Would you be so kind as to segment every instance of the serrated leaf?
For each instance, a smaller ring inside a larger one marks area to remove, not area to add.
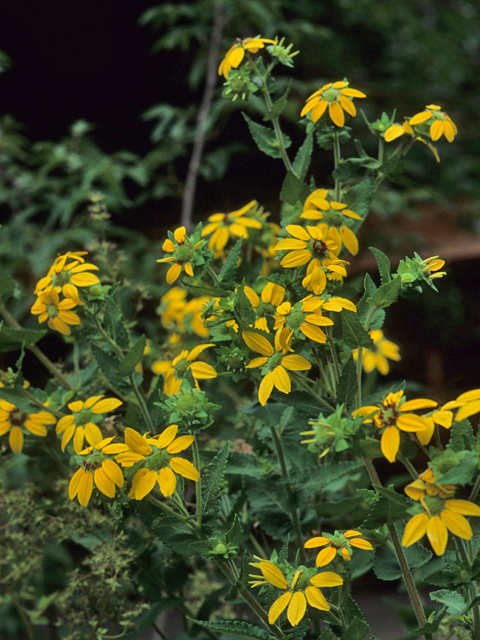
[[[381,281],[383,285],[387,283],[391,280],[391,267],[389,258],[381,251],[374,247],[369,247],[370,250],[374,255],[377,262]]]
[[[380,286],[373,295],[367,301],[370,305],[374,306],[378,309],[383,309],[388,307],[397,301],[401,287],[401,278],[398,275],[389,282]]]
[[[357,174],[362,169],[377,170],[381,165],[379,161],[374,158],[367,157],[365,158],[351,158],[341,161],[332,173],[332,175],[335,179],[343,181],[347,180]]]
[[[237,289],[238,302],[235,306],[235,310],[236,316],[242,328],[246,328],[247,324],[249,326],[254,324],[256,317],[255,311],[250,301],[246,295],[244,290],[245,288],[245,283],[244,279]]]
[[[239,257],[240,257],[242,245],[242,238],[240,237],[230,251],[222,267],[218,277],[221,284],[225,287],[234,287],[236,280],[236,270]]]
[[[120,377],[126,377],[134,370],[138,363],[142,360],[146,344],[146,340],[145,335],[142,335],[135,343],[123,359],[120,364],[117,374]]]
[[[0,266],[0,304],[4,304],[10,297],[13,293],[15,289],[15,282],[5,269]]]
[[[406,517],[407,511],[411,506],[410,501],[394,491],[393,490],[379,487],[378,491],[381,495],[380,499],[372,508],[370,512],[362,523],[362,527],[369,529],[374,529],[387,524],[393,523]]]
[[[340,405],[344,404],[348,409],[354,400],[357,392],[357,379],[355,362],[352,355],[343,366],[341,375],[337,387],[336,404]]]
[[[427,621],[426,625],[415,630],[411,632],[408,637],[408,640],[429,634],[434,634],[438,629],[442,620],[446,613],[446,606],[441,609],[432,613],[429,617]]]
[[[272,120],[273,118],[277,118],[281,115],[284,110],[288,100],[288,96],[292,85],[292,80],[290,79],[283,95],[273,103],[271,110],[266,113],[263,117],[264,121]]]
[[[309,478],[302,483],[302,495],[307,497],[319,491],[324,490],[331,484],[344,479],[346,483],[349,479],[350,474],[356,472],[363,467],[363,461],[357,460],[355,461],[347,461],[336,463],[325,463],[317,467],[314,471],[309,474]]]
[[[373,177],[369,177],[345,192],[344,200],[348,207],[364,219],[367,217],[375,192],[375,185]]]
[[[219,519],[220,490],[224,477],[229,451],[229,443],[228,441],[215,456],[210,464],[204,470],[201,477],[201,502],[202,526],[206,533],[211,536],[216,532]]]
[[[303,204],[310,193],[309,187],[298,177],[290,171],[288,171],[282,185],[280,196],[280,199],[284,202],[288,204],[294,205],[298,202],[303,205]]]
[[[111,385],[120,391],[126,393],[130,391],[131,387],[125,379],[118,376],[117,374],[120,364],[120,360],[114,355],[102,349],[93,343],[91,346],[92,353],[100,369],[107,380]]]
[[[453,484],[463,486],[468,485],[476,475],[477,471],[478,459],[477,454],[472,451],[464,451],[463,456],[460,451],[457,465],[443,474],[434,469],[435,460],[431,463],[435,473],[436,481],[439,484]]]
[[[125,326],[121,311],[112,299],[108,299],[105,305],[104,312],[104,324],[105,328],[113,340],[123,351],[128,349],[130,340],[128,331]]]
[[[252,137],[260,151],[273,158],[282,158],[278,142],[276,138],[274,130],[254,122],[246,114],[242,112],[243,117],[246,121]],[[282,134],[284,148],[288,148],[291,144],[291,140],[286,135]]]
[[[151,503],[144,500],[141,501],[131,500],[132,505],[143,524],[160,540],[174,552],[178,554],[187,556],[196,555],[197,549],[191,546],[199,543],[198,538],[191,533],[181,518],[174,517],[166,514],[160,509]]]
[[[366,330],[362,326],[356,312],[344,309],[342,309],[341,316],[343,331],[343,339],[348,346],[353,349],[363,347],[368,348],[372,348],[373,344],[373,341]]]
[[[368,624],[359,618],[355,617],[349,625],[345,633],[341,635],[341,640],[365,640],[369,634],[370,628]]]
[[[453,422],[450,431],[450,439],[447,448],[459,453],[464,450],[469,451],[473,450],[475,443],[475,438],[472,426],[468,419],[458,422]]]
[[[270,638],[270,634],[265,630],[250,623],[234,620],[225,620],[205,621],[192,618],[187,618],[195,624],[214,631],[248,639],[249,640],[267,640]]]
[[[296,155],[292,166],[295,174],[302,180],[306,177],[310,163],[313,150],[313,133],[307,133],[305,140],[299,149]]]
[[[264,478],[260,480],[248,477],[244,478],[253,515],[259,522],[266,534],[277,540],[284,540],[287,535],[293,531],[292,523],[290,515],[290,511],[289,498],[284,484],[278,482],[278,477],[274,478]]]
[[[381,548],[377,548],[373,565],[373,569],[375,574],[379,579],[387,581],[397,580],[401,577],[402,573],[400,565],[396,556],[392,550],[386,546]],[[403,549],[407,563],[412,572],[420,568],[430,561],[433,555],[431,551],[419,543],[415,543],[409,547]],[[403,527],[397,527],[400,538],[403,533]]]
[[[20,349],[23,342],[26,346],[34,344],[47,334],[47,330],[25,329],[18,329],[2,325],[0,328],[0,352],[3,353]]]
[[[430,598],[435,601],[439,602],[447,607],[447,613],[457,616],[461,616],[467,608],[467,604],[461,594],[457,591],[452,591],[445,589],[430,592]]]

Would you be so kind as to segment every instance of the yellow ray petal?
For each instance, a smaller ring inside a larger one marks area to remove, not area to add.
[[[408,547],[421,539],[424,535],[426,533],[429,519],[426,513],[421,513],[412,517],[407,524],[405,528],[402,540],[402,546]]]

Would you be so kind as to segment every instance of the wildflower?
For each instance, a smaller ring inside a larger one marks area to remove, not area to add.
[[[176,473],[186,478],[197,482],[200,476],[198,471],[191,462],[180,457],[171,457],[188,448],[194,440],[194,435],[187,435],[176,438],[179,425],[171,425],[158,436],[149,439],[146,433],[143,437],[136,431],[128,427],[125,430],[125,440],[128,450],[119,454],[115,459],[124,467],[131,467],[138,462],[143,461],[145,465],[137,471],[133,477],[132,484],[128,497],[141,501],[158,483],[161,493],[166,497],[172,496],[176,489]]]
[[[418,125],[424,123],[428,125],[431,139],[434,141],[438,140],[443,134],[449,142],[453,142],[455,136],[458,132],[457,127],[446,113],[441,111],[441,107],[437,105],[427,105],[424,111],[419,113],[412,117],[409,121],[410,126]]]
[[[248,228],[262,229],[262,222],[243,214],[250,213],[256,213],[258,205],[257,201],[253,200],[248,203],[238,210],[226,214],[218,213],[211,215],[208,219],[211,223],[206,225],[202,232],[202,236],[206,236],[212,234],[208,244],[209,249],[217,256],[222,255],[224,249],[230,237],[242,237],[246,239],[249,237]]]
[[[305,543],[305,548],[309,548],[326,547],[317,554],[316,561],[316,566],[321,567],[328,564],[338,555],[347,561],[351,561],[352,547],[367,550],[373,550],[373,545],[362,537],[362,533],[354,530],[349,530],[342,534],[335,530],[334,535],[328,534],[321,536],[312,538]]]
[[[258,37],[256,38],[237,39],[236,41],[229,50],[220,64],[218,71],[218,74],[228,78],[228,75],[231,68],[236,68],[240,65],[244,58],[246,50],[253,54],[257,53],[260,49],[264,48],[265,43],[275,44],[275,40],[273,40]]]
[[[177,280],[183,269],[189,276],[193,277],[192,261],[195,257],[194,252],[203,244],[203,240],[196,242],[193,246],[190,240],[186,234],[186,228],[183,226],[176,229],[173,234],[173,239],[169,238],[165,240],[162,246],[163,250],[174,255],[157,260],[158,263],[169,262],[173,262],[167,273],[166,280],[169,285]]]
[[[394,462],[400,445],[400,431],[414,433],[425,430],[425,424],[422,418],[410,412],[418,409],[434,407],[438,404],[432,400],[420,398],[402,403],[403,391],[395,393],[389,393],[380,405],[361,407],[353,412],[354,418],[358,415],[365,416],[375,413],[363,422],[373,422],[378,429],[383,431],[381,438],[381,449],[383,454],[389,462]]]
[[[323,293],[327,284],[327,280],[340,280],[347,275],[345,265],[349,263],[344,260],[336,259],[326,259],[322,260],[314,259],[308,264],[306,274],[302,281],[302,285],[307,291],[311,291],[317,296]]]
[[[203,296],[186,301],[187,291],[179,287],[172,287],[161,299],[157,312],[160,314],[162,326],[171,331],[177,331],[184,334],[189,329],[201,337],[207,337],[209,332],[207,327],[204,324],[201,315],[203,310],[203,306],[213,300],[208,296]]]
[[[419,501],[424,511],[413,516],[408,522],[405,528],[401,544],[406,547],[410,546],[421,539],[425,532],[436,555],[443,555],[448,541],[448,531],[463,539],[470,540],[473,534],[470,524],[464,516],[480,516],[480,507],[474,503],[464,500],[449,499],[454,493],[455,487],[451,485],[440,485],[434,484],[435,478],[430,469],[423,474],[424,478],[417,480],[406,487],[405,492],[414,500]]]
[[[77,305],[83,305],[77,287],[86,287],[101,283],[96,275],[87,272],[93,270],[98,270],[98,267],[92,264],[86,263],[82,256],[87,254],[87,252],[69,252],[56,259],[45,277],[40,280],[36,285],[35,294],[48,293],[53,289],[58,293],[62,292],[65,298],[70,298],[74,300]]]
[[[311,364],[302,356],[295,354],[284,355],[290,350],[291,335],[287,337],[290,333],[288,329],[278,330],[275,336],[275,349],[265,337],[259,334],[248,331],[242,331],[243,339],[249,348],[263,356],[250,361],[246,368],[255,368],[262,367],[263,380],[260,384],[258,397],[261,405],[265,405],[274,387],[283,393],[288,394],[291,390],[291,381],[287,371],[303,371],[311,369]]]
[[[357,255],[359,247],[358,241],[353,231],[344,224],[343,216],[352,219],[364,221],[359,215],[347,208],[346,204],[334,201],[327,201],[325,198],[328,192],[326,189],[316,189],[307,199],[304,204],[304,210],[300,217],[309,220],[324,220],[329,231],[340,252],[343,243],[351,255]]]
[[[476,389],[462,393],[457,397],[455,401],[451,401],[442,407],[444,410],[459,409],[456,414],[455,419],[456,422],[461,421],[479,412],[480,410],[480,389]]]
[[[382,329],[368,331],[373,341],[373,345],[371,349],[363,348],[363,356],[362,360],[363,368],[366,373],[371,373],[375,368],[383,375],[389,374],[389,364],[387,358],[396,361],[400,361],[401,357],[399,353],[399,346],[385,338]],[[358,349],[353,349],[352,354],[356,361],[358,357]]]
[[[71,335],[70,325],[77,325],[81,322],[80,318],[75,312],[71,311],[77,304],[73,298],[67,297],[60,301],[59,294],[53,289],[48,292],[40,293],[35,303],[31,309],[31,313],[38,316],[39,324],[47,320],[48,326],[53,330],[57,331],[65,335]]]
[[[152,370],[156,375],[163,374],[165,382],[164,387],[165,394],[169,396],[179,392],[182,380],[187,370],[191,371],[198,391],[200,389],[197,380],[204,379],[209,379],[217,377],[217,373],[212,366],[204,362],[194,362],[203,350],[215,345],[212,343],[205,345],[199,345],[190,351],[184,350],[175,358],[171,361],[164,361],[158,360],[153,363]]]
[[[61,418],[56,425],[56,431],[57,435],[62,434],[61,448],[63,452],[73,436],[74,449],[77,454],[83,450],[84,438],[92,446],[97,445],[103,438],[101,431],[93,421],[93,416],[103,414],[112,411],[117,408],[123,403],[119,400],[114,398],[106,398],[102,395],[89,397],[85,402],[81,401],[75,401],[67,405],[74,415],[68,415]]]
[[[422,419],[424,420],[425,426],[424,430],[417,432],[417,438],[421,444],[426,445],[429,443],[434,433],[436,424],[443,427],[443,428],[450,429],[453,421],[453,414],[450,410],[445,410],[445,406],[426,415],[422,415]]]
[[[349,81],[338,81],[340,82],[330,83],[325,85],[310,96],[301,112],[301,118],[310,111],[312,123],[318,121],[325,112],[328,106],[330,118],[335,125],[343,128],[345,119],[344,110],[352,116],[356,116],[356,109],[352,97],[363,98],[367,97],[363,92],[349,87]]]
[[[330,326],[334,324],[331,319],[323,315],[320,309],[323,301],[319,298],[309,296],[292,306],[290,302],[286,301],[277,307],[276,312],[276,320],[274,329],[278,329],[285,326],[288,329],[290,338],[297,329],[309,339],[319,343],[326,343],[327,337],[319,326]]]
[[[275,249],[279,251],[287,250],[288,252],[282,259],[280,265],[285,268],[295,268],[316,260],[315,264],[319,265],[324,258],[338,259],[337,253],[338,247],[330,233],[323,228],[307,226],[306,229],[298,225],[287,225],[286,230],[294,238],[286,238],[281,240],[276,244]]]
[[[273,625],[287,607],[287,618],[292,626],[298,625],[305,615],[307,603],[314,608],[324,611],[330,610],[330,606],[319,588],[340,586],[343,582],[342,577],[332,572],[322,572],[311,576],[313,570],[301,569],[297,570],[291,580],[287,580],[281,570],[273,563],[266,561],[250,564],[261,571],[262,576],[250,576],[255,579],[251,583],[252,588],[258,586],[269,584],[286,592],[274,601],[269,610],[268,624]]]
[[[80,456],[85,456],[81,466],[73,476],[69,484],[69,497],[71,501],[77,496],[80,504],[85,507],[87,506],[93,491],[94,484],[103,494],[114,499],[117,485],[120,489],[124,484],[123,474],[117,462],[105,456],[118,454],[129,449],[125,444],[110,444],[115,436],[101,440],[90,447],[80,452]]]
[[[384,133],[384,138],[386,142],[390,142],[405,134],[408,134],[414,137],[415,133],[413,129],[406,120],[402,125],[396,123],[391,125]]]
[[[401,276],[402,288],[416,288],[420,290],[419,286],[422,282],[426,283],[429,287],[437,291],[433,281],[446,275],[446,271],[440,271],[445,264],[444,260],[439,259],[439,256],[433,256],[423,260],[420,255],[414,252],[414,258],[407,257],[400,261],[397,271],[397,275]]]
[[[14,454],[20,454],[23,448],[24,436],[23,429],[34,435],[43,437],[47,435],[47,425],[55,424],[56,418],[50,413],[46,411],[28,414],[6,400],[0,400],[0,437],[9,432],[9,444],[11,449]]]

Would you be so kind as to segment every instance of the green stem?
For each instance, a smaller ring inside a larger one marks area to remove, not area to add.
[[[133,374],[129,374],[129,380],[134,392],[139,407],[148,429],[150,433],[155,433],[156,430],[147,407],[144,397],[134,379]]]
[[[417,480],[418,476],[418,473],[410,461],[400,452],[397,455],[398,458],[406,468],[411,476],[413,480]]]
[[[323,382],[322,386],[332,398],[334,401],[336,396],[336,395],[326,373],[325,369],[322,362],[316,349],[314,347],[313,351]]]
[[[291,504],[294,496],[294,492],[291,485],[290,477],[287,465],[282,441],[276,427],[270,427],[270,429],[282,475],[286,482],[286,488],[289,501]],[[300,551],[300,557],[302,564],[306,564],[307,560],[306,553],[303,544],[303,539],[298,509],[292,506],[290,512],[293,525],[296,534],[298,547]]]
[[[394,525],[395,524],[391,523],[386,525],[390,535],[397,557],[401,570],[403,579],[406,587],[420,627],[425,626],[427,621],[423,608],[420,597],[404,554],[403,549]],[[372,484],[375,489],[382,486],[381,482],[372,461],[368,458],[363,458],[364,463],[370,478]],[[432,640],[432,634],[425,634],[425,640]]]
[[[206,271],[210,276],[214,282],[217,287],[221,288],[222,286],[217,274],[214,269],[210,266],[207,266]]]
[[[356,407],[357,409],[361,407],[362,399],[362,378],[363,356],[363,347],[359,347],[357,353],[357,365],[356,369],[357,381]],[[367,317],[364,326],[364,328],[367,332],[372,319],[377,309],[375,306],[372,306]]]
[[[80,361],[79,346],[77,336],[74,336],[73,341],[73,361],[74,365],[75,383],[77,388],[80,388],[80,366],[79,359]]]
[[[302,376],[298,374],[294,371],[289,371],[290,375],[292,375],[297,382],[309,393],[328,409],[333,412],[334,408],[319,395],[309,387],[309,386],[304,380]]]
[[[333,147],[334,155],[334,161],[335,169],[340,165],[341,159],[341,152],[339,134],[336,130],[334,133],[334,143]],[[341,181],[335,178],[335,182],[334,199],[337,203],[341,201]]]
[[[384,160],[385,142],[383,137],[379,137],[378,157],[378,161],[382,164],[383,164]]]
[[[65,388],[69,390],[73,390],[73,386],[48,358],[34,343],[30,345],[26,345],[26,348],[34,354],[37,358],[60,383]],[[3,316],[10,326],[19,329],[23,328],[6,308],[4,305],[0,305],[0,314]]]
[[[470,502],[474,502],[477,496],[480,489],[480,475],[477,477],[473,487],[470,495],[468,499]]]
[[[464,541],[456,537],[454,538],[456,545],[457,551],[463,563],[470,567],[472,566],[473,558],[467,552]],[[473,619],[474,640],[480,640],[480,612],[479,605],[477,604],[472,607]],[[468,590],[470,601],[471,603],[477,596],[478,591],[477,584],[475,581],[468,584]]]
[[[328,342],[329,344],[332,355],[335,368],[336,381],[340,380],[341,371],[336,351],[332,333],[331,327],[327,327],[326,329]]]
[[[196,496],[196,503],[197,525],[200,529],[202,522],[202,498],[201,475],[199,479],[195,484]],[[192,446],[194,461],[194,465],[200,475],[200,458],[198,444],[196,437],[193,442]]]

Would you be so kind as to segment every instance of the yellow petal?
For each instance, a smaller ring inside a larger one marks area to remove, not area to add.
[[[262,366],[268,362],[268,358],[266,357],[258,357],[260,358],[255,358],[250,361],[251,362],[247,364],[245,368],[257,368]]]
[[[135,430],[129,427],[127,427],[124,432],[125,442],[129,447],[133,451],[143,456],[147,456],[152,453],[152,449],[143,437]]]
[[[87,506],[91,496],[93,489],[93,475],[91,472],[85,471],[85,473],[80,477],[78,485],[78,492],[77,494],[79,503],[85,507]]]
[[[341,226],[340,232],[343,243],[347,249],[352,255],[356,255],[358,253],[359,247],[358,241],[355,235],[351,229],[345,226]]]
[[[480,507],[472,502],[465,500],[458,500],[447,500],[445,503],[445,508],[448,510],[461,515],[472,516],[480,516]]]
[[[124,478],[121,470],[119,466],[114,461],[106,459],[102,463],[102,467],[104,471],[111,481],[119,487],[123,487],[124,483]]]
[[[448,539],[448,532],[446,527],[442,520],[437,516],[434,516],[429,519],[427,527],[427,536],[436,555],[441,555],[444,553]]]
[[[400,410],[403,412],[409,411],[413,411],[419,409],[430,408],[435,407],[439,404],[435,401],[423,398],[418,398],[413,400],[407,401],[400,406]]]
[[[458,422],[463,420],[480,411],[480,400],[476,400],[471,402],[460,408],[456,415],[455,420]]]
[[[289,621],[292,626],[296,626],[303,618],[305,614],[306,608],[306,599],[304,593],[301,591],[296,591],[293,595],[288,605],[287,613],[287,617]]]
[[[188,479],[192,480],[196,482],[200,479],[200,475],[198,471],[191,462],[183,458],[177,457],[179,458],[173,458],[170,460],[170,464],[173,470],[177,473]]]
[[[21,453],[23,448],[23,443],[24,439],[22,429],[18,426],[13,426],[9,434],[9,444],[11,449],[13,453],[17,455]]]
[[[354,547],[361,549],[368,550],[373,550],[373,548],[372,544],[368,541],[362,538],[356,538],[352,540],[350,540],[350,544]]]
[[[88,443],[93,446],[101,442],[103,437],[101,432],[97,425],[89,421],[84,427],[85,431],[85,437]]]
[[[171,425],[162,432],[162,433],[157,439],[157,445],[160,449],[167,448],[174,440],[178,431],[178,425]]]
[[[159,485],[161,493],[166,497],[172,496],[175,491],[176,487],[176,479],[175,475],[171,469],[167,467],[163,467],[159,472],[157,481]]]
[[[169,269],[166,276],[166,280],[168,284],[171,284],[177,280],[181,272],[181,264],[178,263],[174,263]]]
[[[315,537],[308,540],[304,545],[305,548],[314,548],[318,547],[323,546],[330,543],[330,541],[328,538],[321,536],[317,537]]]
[[[399,448],[400,442],[400,435],[398,429],[395,427],[391,426],[387,427],[381,438],[381,449],[383,454],[387,460],[392,463],[395,462],[396,456]]]
[[[277,566],[270,562],[264,561],[258,562],[258,567],[267,581],[274,586],[281,589],[288,589],[288,584],[281,570]]]
[[[312,258],[310,251],[306,250],[297,250],[289,252],[281,261],[281,266],[285,268],[294,268],[305,264]]]
[[[311,584],[317,587],[334,587],[343,584],[343,578],[339,575],[335,573],[331,572],[322,572],[314,576],[310,580]]]
[[[414,414],[405,414],[399,416],[396,420],[397,427],[403,431],[410,432],[414,432],[421,431],[425,428],[425,424],[422,418]]]
[[[300,328],[300,331],[308,338],[316,342],[324,344],[327,340],[326,334],[318,327],[307,323],[303,323]]]
[[[286,394],[290,393],[291,389],[291,382],[287,372],[286,371],[283,366],[277,366],[273,372],[273,376],[274,386],[281,392]]]
[[[321,592],[316,586],[310,586],[305,589],[305,594],[307,601],[309,605],[320,610],[328,611],[330,608],[325,598]]]
[[[330,546],[328,546],[319,552],[316,558],[316,567],[320,567],[324,566],[328,564],[335,558],[336,554],[336,549]]]
[[[274,601],[269,610],[268,620],[269,624],[273,625],[289,603],[292,596],[291,592],[287,592]]]
[[[473,535],[471,527],[469,523],[464,516],[444,509],[440,514],[440,518],[447,528],[453,534],[461,538],[469,540]]]
[[[85,469],[81,466],[75,473],[71,479],[69,485],[69,497],[72,501],[77,494],[79,489],[81,479],[85,473]]]
[[[294,371],[298,371],[309,370],[312,365],[303,357],[299,355],[294,354],[288,355],[282,358],[281,362],[282,366],[286,369]]]
[[[339,103],[335,102],[331,102],[329,106],[329,114],[332,121],[339,127],[344,127],[344,113],[342,108]]]
[[[259,353],[265,356],[269,357],[273,355],[274,351],[273,347],[267,339],[262,335],[247,331],[243,331],[242,336],[245,342],[250,349]]]
[[[170,454],[176,454],[188,448],[192,444],[195,439],[194,435],[184,435],[177,438],[167,446],[167,452]]]
[[[102,467],[100,467],[95,470],[94,475],[94,479],[96,487],[105,495],[108,497],[113,498],[115,497],[115,485],[113,481],[109,478]]]
[[[188,368],[191,369],[194,378],[203,379],[211,379],[217,377],[217,373],[214,368],[210,365],[206,363],[202,362],[196,362],[191,364]]]
[[[421,539],[424,535],[426,533],[429,519],[426,513],[421,513],[412,517],[407,524],[405,528],[402,540],[402,546],[408,547]]]
[[[312,109],[311,116],[312,122],[315,122],[319,120],[325,112],[328,105],[327,101],[321,99],[315,107],[315,101],[311,101],[304,109],[304,112],[307,106]]]
[[[260,403],[264,407],[269,398],[273,389],[274,383],[274,376],[273,372],[268,372],[261,382],[259,388],[259,393],[258,395]]]
[[[157,480],[157,472],[144,468],[137,471],[132,481],[132,488],[129,497],[133,497],[137,500],[142,500],[153,488]]]

